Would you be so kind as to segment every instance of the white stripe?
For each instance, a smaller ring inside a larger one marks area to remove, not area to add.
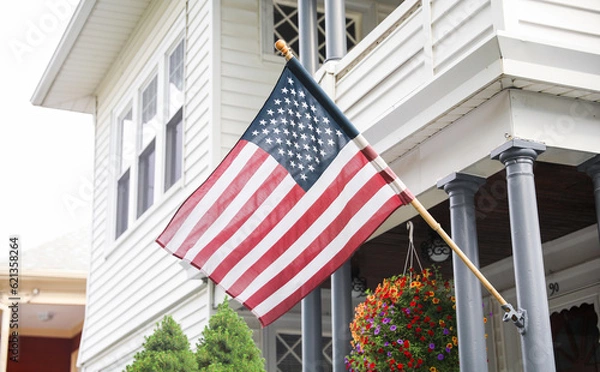
[[[252,215],[210,258],[203,267],[205,271],[212,274],[221,262],[251,234],[275,208],[279,205],[282,200],[296,184],[293,178],[288,174],[273,191],[255,211]]]
[[[184,258],[187,260],[192,261],[206,246],[209,243],[236,217],[239,212],[256,191],[271,174],[272,172],[279,164],[273,157],[268,156],[262,164],[256,169],[252,170],[254,173],[248,180],[246,184],[234,198],[227,207],[206,229],[199,237],[195,245],[189,249]]]
[[[389,166],[381,156],[377,153],[377,157],[371,161],[373,166],[380,171],[384,170],[388,168],[393,172]],[[395,190],[398,195],[405,191],[407,188],[405,185],[397,175],[393,174],[395,178],[393,182],[390,184],[392,188],[397,189]],[[370,145],[369,144],[368,141],[364,138],[362,134],[358,134],[353,140],[361,150]]]
[[[191,212],[170,241],[166,246],[166,249],[171,252],[176,252],[186,239],[197,223],[213,205],[217,201],[219,196],[226,188],[244,166],[249,158],[257,151],[258,147],[248,141],[242,150],[222,175],[206,194],[198,203]]]
[[[291,280],[276,291],[264,301],[253,308],[253,312],[260,317],[266,314],[283,301],[288,298],[318,272],[321,268],[332,260],[339,251],[339,248],[344,246],[365,223],[395,194],[389,187],[383,187],[358,211],[335,239],[313,260],[294,276]]]
[[[297,221],[298,217],[304,214],[315,202],[323,194],[318,190],[325,190],[334,180],[351,158],[356,154],[357,150],[356,146],[350,141],[338,154],[336,158],[325,171],[309,191],[281,220],[257,245],[257,246],[242,259],[232,269],[223,279],[220,284],[225,288],[230,288],[239,277],[240,273],[244,273],[265,254],[267,250],[277,242],[293,225]]]
[[[337,195],[335,200],[331,203],[306,231],[279,257],[268,267],[254,279],[242,293],[236,297],[243,303],[258,289],[262,288],[266,284],[274,277],[278,275],[290,265],[297,257],[301,255],[318,236],[322,234],[325,228],[338,218],[339,214],[348,203],[348,202],[365,184],[365,180],[368,180],[377,173],[369,164],[365,164],[344,187],[344,189]]]

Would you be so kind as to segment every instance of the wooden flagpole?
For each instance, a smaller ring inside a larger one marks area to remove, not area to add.
[[[414,198],[410,203],[417,211],[427,223],[448,245],[473,273],[492,296],[494,296],[506,313],[503,318],[504,321],[512,320],[519,329],[524,333],[525,331],[525,313],[515,310],[492,285],[476,266],[472,262],[464,253],[444,230],[417,198]],[[295,57],[283,40],[278,40],[274,45],[288,61]],[[403,189],[396,179],[392,184],[399,194]],[[361,134],[357,140],[364,145],[369,145]],[[388,165],[379,164],[384,169]],[[378,158],[379,161],[383,162],[382,158]]]

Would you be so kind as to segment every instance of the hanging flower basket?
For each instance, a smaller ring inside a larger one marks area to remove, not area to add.
[[[426,269],[418,274],[411,268],[407,274],[393,277],[384,280],[373,293],[369,293],[366,300],[357,307],[354,321],[350,325],[353,338],[351,354],[346,357],[347,370],[357,372],[408,371],[448,372],[459,371],[456,326],[455,299],[451,282],[443,280],[437,270]]]

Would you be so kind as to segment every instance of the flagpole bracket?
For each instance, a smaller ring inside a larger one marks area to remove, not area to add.
[[[501,306],[504,311],[505,309],[505,313],[503,316],[503,321],[505,322],[512,321],[518,329],[521,335],[525,335],[527,328],[527,314],[526,310],[520,308],[516,311],[511,304],[507,303]]]

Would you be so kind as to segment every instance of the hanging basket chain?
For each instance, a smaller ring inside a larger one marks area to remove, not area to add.
[[[407,271],[410,281],[412,281],[412,271],[415,259],[417,263],[421,273],[423,268],[416,250],[414,246],[414,240],[413,231],[414,227],[412,222],[410,220],[407,224],[407,228],[409,235],[409,244],[407,254],[404,265],[403,275],[407,275]]]

